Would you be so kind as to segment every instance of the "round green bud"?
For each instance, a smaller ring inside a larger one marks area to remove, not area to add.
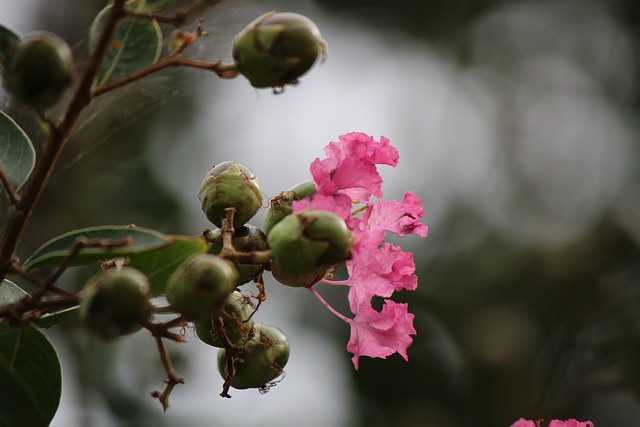
[[[237,251],[249,253],[257,251],[264,251],[269,249],[265,234],[257,227],[248,224],[235,230],[232,242],[233,246]],[[238,278],[236,282],[236,286],[240,286],[253,280],[264,270],[264,264],[253,264],[240,262],[239,260],[233,259],[232,261],[238,273]],[[208,252],[214,254],[220,254],[223,247],[222,233],[220,229],[216,229],[211,231],[206,238],[211,242],[211,246]]]
[[[119,269],[111,269],[102,271],[88,281],[81,299],[79,314],[80,320],[83,325],[101,337],[107,339],[111,339],[133,333],[141,329],[143,321],[151,317],[150,292],[150,287],[147,277],[139,271],[130,267],[123,267]]]
[[[251,23],[234,38],[232,53],[238,69],[250,82],[255,88],[276,87],[282,87],[288,84],[296,84],[299,78],[307,72],[314,64],[319,56],[326,57],[325,43],[321,37],[318,27],[307,17],[294,13],[278,13],[270,12],[261,16]]]
[[[53,34],[45,32],[34,32],[24,36],[11,48],[6,51],[3,72],[4,85],[7,91],[20,103],[42,110],[49,108],[58,101],[65,89],[71,82],[73,62],[72,52],[64,40]]]
[[[182,314],[191,320],[195,320],[214,315],[218,312],[235,288],[237,273],[231,262],[215,255],[207,254],[201,254],[191,258],[173,273],[168,280],[167,289],[167,299],[174,311]]]
[[[313,181],[305,181],[295,186],[288,190],[282,192],[270,201],[270,205],[265,218],[264,227],[264,233],[268,235],[273,226],[292,213],[292,205],[293,201],[308,197],[315,195],[316,189],[315,185]]]
[[[268,242],[273,254],[273,263],[275,268],[286,274],[296,276],[310,274],[319,274],[328,269],[342,263],[350,258],[353,241],[353,234],[342,219],[332,212],[320,210],[305,210],[289,215],[272,228],[268,236]]]
[[[251,338],[254,325],[254,321],[250,318],[255,308],[249,298],[244,296],[241,292],[234,291],[225,302],[223,309],[219,314],[223,321],[223,326],[230,341],[234,346],[240,346],[244,342]],[[195,322],[195,326],[196,334],[200,340],[212,346],[223,348],[224,344],[222,339],[217,332],[213,324],[213,319],[210,315]]]
[[[289,358],[289,344],[285,335],[278,328],[258,323],[255,327],[255,336],[245,346],[242,351],[233,356],[235,369],[235,374],[231,382],[231,386],[237,389],[260,388],[264,387],[270,382],[282,375],[285,366]],[[227,371],[226,351],[222,348],[218,354],[218,368],[222,377],[226,379]]]
[[[289,274],[280,270],[277,264],[273,263],[271,265],[271,273],[275,280],[284,285],[292,287],[300,287],[307,288],[312,286],[322,280],[331,269],[322,270],[319,272],[296,274]]]
[[[218,227],[222,227],[222,221],[225,216],[225,209],[231,207],[235,208],[233,227],[240,228],[254,216],[262,204],[262,196],[258,179],[247,166],[237,162],[228,161],[219,164],[212,168],[206,175],[201,185],[198,197],[201,202],[202,209],[208,219]]]

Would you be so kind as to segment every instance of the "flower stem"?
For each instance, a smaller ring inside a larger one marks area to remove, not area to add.
[[[328,309],[334,315],[347,323],[351,323],[351,319],[343,315],[337,311],[331,306],[329,304],[314,288],[310,287],[311,288],[307,288],[320,302],[320,303]]]

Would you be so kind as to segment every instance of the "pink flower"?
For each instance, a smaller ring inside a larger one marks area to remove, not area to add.
[[[341,284],[350,286],[349,298],[351,311],[356,313],[359,306],[369,303],[374,296],[391,297],[394,291],[407,290],[415,290],[418,283],[415,274],[415,265],[412,253],[404,252],[398,247],[387,243],[381,248],[370,248],[366,251],[361,250],[359,254],[354,253],[354,257],[346,263],[349,274],[349,279],[344,281],[332,281],[331,284]]]
[[[382,309],[379,313],[369,305],[363,304],[360,308],[354,319],[349,321],[351,325],[351,336],[346,349],[354,354],[352,361],[356,369],[358,369],[360,356],[383,358],[397,352],[406,360],[409,360],[406,351],[412,341],[411,335],[417,333],[413,327],[414,314],[408,313],[407,305],[386,300]]]
[[[384,242],[387,231],[403,236],[412,233],[424,238],[427,234],[427,226],[419,222],[423,215],[422,201],[414,193],[406,192],[402,202],[393,200],[370,203],[371,196],[382,197],[382,179],[377,170],[377,164],[396,166],[398,162],[398,151],[390,145],[387,138],[381,137],[379,143],[366,134],[353,132],[339,137],[339,142],[331,142],[325,149],[326,159],[314,159],[310,169],[316,186],[316,196],[293,203],[293,211],[308,209],[330,210],[343,218],[354,234],[352,258],[346,263],[349,279],[341,281],[324,281],[331,284],[349,286],[350,309],[356,316],[351,320],[338,313],[325,302],[315,290],[311,290],[327,308],[351,325],[351,337],[346,349],[354,354],[352,360],[357,370],[359,356],[384,358],[396,352],[407,360],[407,350],[416,332],[413,326],[413,315],[407,311],[407,304],[398,304],[388,299],[395,291],[416,289],[417,285],[413,255],[396,246]],[[380,313],[372,308],[372,299],[377,296],[385,298],[384,305]],[[354,202],[366,204],[357,210],[360,215],[354,217],[352,210]]]
[[[327,159],[321,160],[317,157],[311,165],[310,171],[316,186],[317,193],[325,195],[346,194],[352,199],[359,202],[367,202],[372,194],[378,197],[382,197],[382,179],[376,170],[376,164],[384,164],[396,166],[398,161],[398,150],[391,146],[387,138],[381,137],[380,142],[376,142],[372,137],[362,133],[352,132],[339,137],[339,142],[332,142],[324,148]]]
[[[590,421],[581,422],[574,419],[570,419],[565,421],[554,419],[549,422],[548,427],[594,427],[594,424]],[[541,419],[536,421],[526,420],[524,418],[520,418],[520,419],[511,425],[511,427],[541,427],[543,420]]]
[[[511,425],[511,427],[539,427],[539,423],[540,422],[536,423],[533,421],[529,420],[525,420],[524,418],[520,418],[520,419]]]
[[[570,419],[566,421],[556,420],[551,420],[548,427],[594,427],[593,423],[590,421],[581,422],[574,419]]]

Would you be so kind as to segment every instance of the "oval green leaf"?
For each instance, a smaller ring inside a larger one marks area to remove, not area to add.
[[[0,425],[4,427],[47,427],[54,416],[60,403],[61,389],[61,367],[55,350],[47,338],[40,332],[32,327],[13,328],[4,320],[0,325],[0,394]]]
[[[168,246],[155,250],[137,254],[130,257],[130,265],[142,271],[148,276],[152,284],[152,295],[157,296],[165,293],[167,282],[171,274],[187,259],[195,255],[207,252],[209,246],[204,237],[200,236],[196,237],[172,236],[173,242]]]
[[[122,20],[118,25],[110,46],[103,61],[96,80],[96,85],[98,86],[128,75],[144,67],[156,62],[160,56],[162,41],[162,34],[158,23],[153,19],[128,17]],[[111,6],[107,6],[95,18],[90,29],[88,41],[89,53],[93,52],[111,10]]]
[[[70,266],[87,264],[117,257],[130,257],[135,254],[161,248],[171,244],[173,239],[154,230],[142,228],[134,228],[126,226],[101,226],[76,230],[57,237],[46,243],[28,258],[22,266],[28,271],[47,266],[57,266],[67,257],[79,239],[94,243],[99,243],[103,246],[81,249],[71,261]],[[120,243],[127,241],[126,245],[118,247],[108,247]]]
[[[19,41],[20,37],[14,32],[8,28],[4,26],[0,25],[0,62],[4,62],[6,55],[6,51],[13,46]]]
[[[13,303],[28,295],[23,289],[19,287],[14,283],[6,279],[0,283],[0,306]]]
[[[0,169],[12,184],[15,189],[19,189],[26,181],[30,175],[35,163],[35,151],[29,138],[23,130],[7,115],[3,112],[0,112]]]

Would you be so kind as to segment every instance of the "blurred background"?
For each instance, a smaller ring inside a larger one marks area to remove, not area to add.
[[[597,427],[640,426],[640,161],[638,115],[640,88],[640,4],[635,0],[332,0],[264,1],[228,0],[203,13],[203,27],[210,33],[188,52],[194,58],[229,60],[233,36],[254,18],[269,10],[301,12],[316,22],[329,46],[329,58],[281,95],[253,89],[243,77],[224,82],[199,70],[168,70],[97,100],[85,117],[42,200],[20,249],[23,256],[57,234],[86,226],[133,223],[170,233],[195,235],[208,225],[195,196],[205,171],[224,159],[245,162],[259,177],[266,200],[309,177],[309,165],[327,143],[352,130],[389,138],[401,153],[398,168],[383,168],[385,199],[399,199],[406,190],[423,197],[429,237],[393,241],[414,252],[420,284],[416,292],[398,294],[396,300],[409,302],[417,332],[406,363],[398,354],[385,360],[363,358],[356,373],[345,348],[350,331],[306,292],[285,288],[268,279],[268,298],[255,319],[281,328],[291,340],[291,355],[285,380],[267,394],[235,390],[232,400],[218,397],[222,384],[215,365],[216,350],[190,337],[185,347],[171,347],[176,366],[187,382],[175,389],[166,415],[148,393],[162,387],[163,371],[151,337],[143,332],[111,344],[97,341],[71,320],[47,332],[61,353],[64,397],[52,426],[152,426],[485,427],[508,426],[519,418],[591,419]],[[0,21],[20,33],[43,29],[55,32],[72,44],[80,71],[86,58],[87,28],[105,1],[26,0],[0,3]],[[3,110],[16,114],[38,144],[43,143],[33,120],[3,94]],[[320,289],[336,308],[347,314],[346,294],[339,289]],[[77,290],[95,269],[66,275],[64,287]],[[261,226],[264,211],[251,222]]]

